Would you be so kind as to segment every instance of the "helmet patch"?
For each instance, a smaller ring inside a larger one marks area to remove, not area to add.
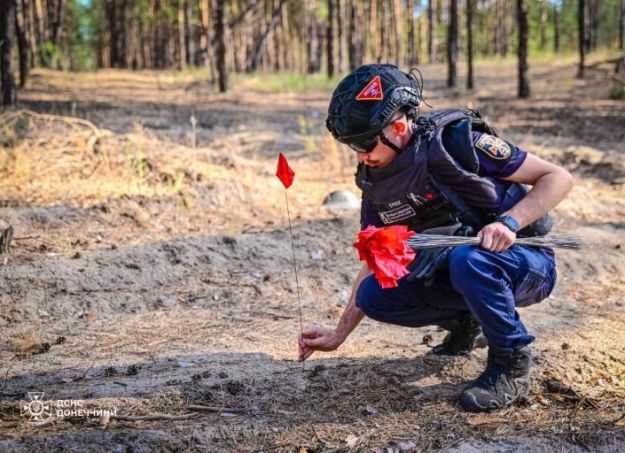
[[[376,101],[383,100],[384,97],[382,87],[380,75],[376,75],[360,92],[355,99],[358,101]]]
[[[487,134],[483,134],[475,144],[475,147],[486,153],[491,158],[499,160],[503,160],[509,158],[511,154],[511,150],[510,145],[500,138]]]

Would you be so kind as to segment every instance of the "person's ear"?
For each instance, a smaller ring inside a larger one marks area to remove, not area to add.
[[[406,132],[407,128],[406,123],[400,120],[392,123],[392,128],[395,135],[399,136],[403,136]]]

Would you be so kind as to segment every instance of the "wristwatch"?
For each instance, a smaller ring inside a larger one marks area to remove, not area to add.
[[[496,217],[496,221],[502,223],[509,229],[513,232],[515,233],[520,229],[520,225],[518,221],[513,217],[509,215],[502,215]]]

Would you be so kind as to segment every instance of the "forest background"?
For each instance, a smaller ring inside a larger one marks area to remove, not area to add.
[[[78,71],[106,68],[207,70],[213,83],[223,92],[231,87],[231,73],[268,72],[298,74],[326,73],[330,78],[366,62],[390,62],[406,68],[425,63],[446,61],[448,65],[448,87],[457,86],[457,65],[460,55],[467,60],[467,88],[473,88],[473,58],[505,58],[515,54],[519,59],[519,96],[530,96],[527,68],[527,56],[546,59],[579,52],[579,76],[583,76],[585,54],[593,51],[623,49],[625,0],[427,0],[171,0],[0,0],[1,67],[4,104],[13,105],[16,100],[14,68],[19,67],[19,86],[25,85],[30,68],[41,67]],[[291,83],[302,83],[302,77],[291,77]],[[622,95],[622,88],[614,93]]]

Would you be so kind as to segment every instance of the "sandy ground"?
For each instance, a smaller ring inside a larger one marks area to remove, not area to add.
[[[0,451],[307,451],[403,451],[441,449],[455,452],[528,450],[621,451],[625,448],[625,312],[622,244],[625,225],[624,177],[625,103],[608,99],[609,84],[598,71],[584,81],[577,80],[573,63],[534,65],[532,100],[514,99],[514,63],[489,63],[478,67],[478,89],[473,93],[445,91],[443,66],[425,66],[426,96],[435,109],[467,105],[480,109],[502,134],[528,150],[563,164],[573,172],[577,186],[555,212],[555,232],[577,234],[588,243],[584,250],[558,252],[559,284],[549,300],[521,311],[528,328],[537,336],[531,397],[512,408],[486,415],[465,414],[457,407],[456,396],[484,368],[485,350],[460,358],[437,358],[426,353],[445,336],[435,328],[406,329],[365,320],[337,352],[314,355],[303,367],[294,360],[300,323],[283,191],[274,175],[277,152],[286,153],[297,176],[289,192],[304,322],[334,325],[346,303],[359,263],[352,245],[358,229],[358,212],[322,210],[324,196],[336,189],[356,190],[352,180],[354,157],[328,139],[323,125],[329,92],[265,93],[247,79],[239,82],[232,95],[216,95],[202,79],[165,73],[105,71],[92,75],[37,71],[21,97],[26,108],[63,117],[36,117],[10,112],[1,117],[0,227],[16,228],[11,254],[0,257]],[[27,392],[44,392],[49,414],[60,408],[59,400],[80,400],[80,409],[112,409],[117,416],[45,416],[36,424],[22,409],[33,398]],[[68,116],[86,118],[98,128],[71,120]]]

